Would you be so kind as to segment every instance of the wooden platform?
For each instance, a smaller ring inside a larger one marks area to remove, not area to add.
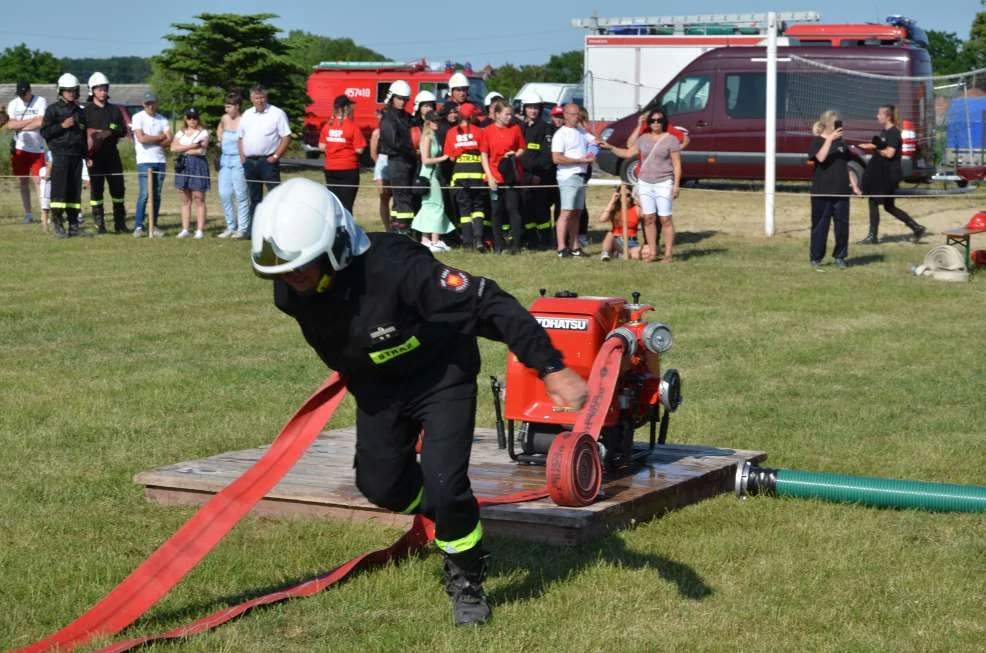
[[[586,508],[563,508],[547,499],[523,504],[485,507],[482,511],[484,530],[491,536],[503,535],[557,544],[574,545],[733,489],[735,466],[743,461],[762,462],[768,456],[763,452],[672,444],[657,448],[635,474],[605,480],[599,500]],[[353,466],[355,427],[324,432],[283,480],[253,509],[255,514],[274,516],[324,516],[407,527],[411,517],[385,512],[368,503],[355,488]],[[133,481],[145,486],[145,495],[150,501],[173,505],[201,505],[241,474],[265,453],[265,448],[229,452],[138,473]],[[544,467],[518,465],[510,460],[505,450],[497,450],[494,429],[477,429],[469,473],[476,496],[493,496],[540,488],[544,483]]]

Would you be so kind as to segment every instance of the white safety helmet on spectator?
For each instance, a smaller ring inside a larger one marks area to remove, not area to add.
[[[90,77],[87,84],[90,96],[96,87],[104,85],[108,87],[110,83],[107,77],[102,72],[94,72]]]
[[[526,89],[515,98],[522,106],[529,105],[539,105],[543,103],[543,100],[539,94],[533,89]]]
[[[415,96],[413,109],[416,113],[421,103],[426,103],[428,102],[437,103],[437,97],[431,92],[426,90],[422,90]]]
[[[493,91],[487,94],[484,100],[484,106],[488,107],[492,105],[493,102],[497,99],[503,99],[503,95],[497,92]]]
[[[364,253],[371,245],[364,231],[356,225],[350,212],[344,208],[338,198],[321,184],[303,177],[295,177],[280,184],[258,205],[253,222],[251,249],[252,264],[257,276],[271,278],[293,271],[325,255],[333,270],[338,271],[347,267],[353,257]]]
[[[462,87],[469,88],[469,83],[468,79],[462,72],[456,72],[449,77],[448,84],[449,89],[462,88]]]
[[[74,90],[78,91],[80,84],[78,79],[76,76],[69,73],[65,73],[60,76],[57,82],[57,90],[60,94],[62,90]]]
[[[388,89],[387,100],[396,95],[401,97],[410,98],[411,96],[411,87],[405,80],[396,80],[390,84]]]

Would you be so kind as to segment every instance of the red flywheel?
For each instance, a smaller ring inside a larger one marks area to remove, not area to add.
[[[556,504],[561,506],[578,507],[590,505],[595,499],[600,489],[602,480],[602,469],[597,442],[587,433],[575,434],[567,430],[557,435],[552,442],[548,452],[546,464],[546,482],[549,495]]]

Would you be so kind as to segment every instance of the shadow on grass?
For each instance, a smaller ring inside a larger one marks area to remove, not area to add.
[[[713,591],[692,568],[682,563],[657,555],[641,553],[628,548],[623,540],[614,534],[595,542],[582,545],[576,548],[556,547],[499,539],[492,542],[490,547],[494,554],[492,568],[493,573],[519,574],[524,576],[524,580],[490,594],[493,604],[536,598],[544,594],[546,588],[556,582],[577,574],[603,560],[625,569],[650,570],[665,581],[675,584],[680,596],[697,602],[712,595]]]
[[[692,258],[698,258],[713,255],[718,255],[723,254],[729,251],[727,248],[706,248],[704,249],[682,250],[675,251],[673,257],[673,261],[685,261]]]
[[[869,254],[861,256],[847,258],[847,263],[851,266],[859,266],[882,262],[887,258],[882,254]]]

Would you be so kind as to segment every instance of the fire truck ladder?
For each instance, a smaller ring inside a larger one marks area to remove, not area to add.
[[[572,19],[571,27],[585,29],[595,34],[684,35],[740,34],[747,35],[767,34],[766,13],[748,13],[746,14],[719,14],[672,16],[639,16],[604,18],[594,15],[589,18]],[[778,31],[783,32],[788,22],[820,22],[821,12],[811,11],[803,12],[777,12]]]

